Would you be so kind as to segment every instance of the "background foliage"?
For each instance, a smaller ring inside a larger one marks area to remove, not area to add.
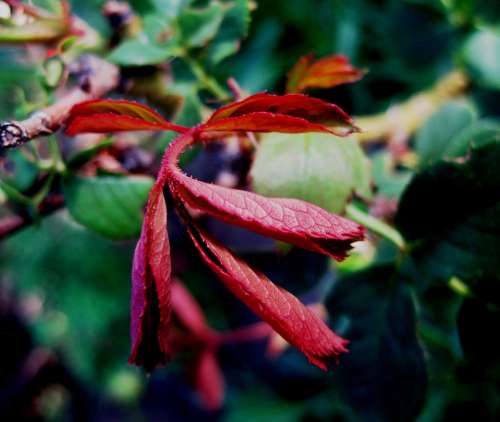
[[[119,141],[111,137],[95,148],[74,148],[53,136],[44,146],[59,142],[67,172],[63,178],[56,172],[51,184],[65,196],[67,209],[37,220],[35,224],[2,241],[0,248],[0,322],[2,342],[0,410],[8,416],[17,403],[24,406],[22,364],[26,357],[50,351],[60,364],[42,378],[34,413],[43,420],[78,418],[85,420],[150,420],[297,421],[363,420],[384,421],[499,420],[500,411],[498,347],[495,340],[500,314],[500,169],[500,8],[496,1],[381,0],[251,1],[139,0],[130,2],[141,25],[100,51],[102,56],[122,67],[124,76],[153,80],[158,68],[168,63],[175,77],[154,88],[146,100],[179,124],[194,125],[229,93],[222,82],[232,76],[246,92],[284,92],[287,72],[300,56],[313,51],[319,56],[342,52],[367,73],[360,82],[326,90],[312,90],[309,94],[337,103],[354,116],[374,115],[427,89],[449,72],[461,68],[472,80],[466,93],[441,106],[407,138],[409,147],[398,155],[389,139],[364,144],[356,137],[346,140],[323,135],[263,135],[256,156],[216,146],[191,154],[185,164],[192,175],[213,182],[225,172],[237,176],[240,187],[248,185],[263,195],[298,197],[354,218],[352,208],[370,211],[396,228],[406,241],[402,251],[377,230],[346,261],[338,265],[319,255],[280,245],[280,254],[269,240],[211,221],[205,222],[211,231],[277,282],[304,298],[323,299],[333,328],[350,342],[349,351],[327,374],[309,365],[298,352],[289,348],[277,359],[267,359],[265,341],[226,346],[219,353],[226,382],[226,400],[223,409],[208,413],[187,378],[182,359],[148,377],[126,363],[129,347],[129,272],[134,241],[140,229],[141,213],[154,172],[154,159],[172,138],[171,134],[141,141],[143,148],[122,149],[117,158],[127,174],[117,175],[105,167],[84,178],[76,169]],[[56,94],[50,82],[55,72],[34,48],[0,47],[0,118],[21,118],[53,101]],[[169,213],[175,268],[200,302],[211,324],[222,331],[252,322],[256,319],[230,295],[201,264],[174,216]],[[27,213],[44,190],[40,175],[48,170],[32,159],[31,147],[7,152],[2,162],[1,216],[16,211]],[[71,2],[74,11],[110,41],[114,33],[100,12],[102,1]],[[40,1],[41,6],[57,9],[57,2]],[[387,115],[396,129],[401,115]]]

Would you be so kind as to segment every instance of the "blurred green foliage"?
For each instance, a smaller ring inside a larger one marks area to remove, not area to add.
[[[277,277],[304,292],[314,290],[307,278],[321,271],[331,282],[321,293],[330,313],[332,328],[350,340],[350,351],[327,375],[310,367],[296,350],[288,350],[279,358],[268,362],[261,345],[221,352],[228,387],[225,412],[204,417],[230,421],[319,421],[342,420],[385,421],[498,420],[500,416],[500,370],[495,335],[498,328],[500,299],[500,175],[498,165],[500,150],[500,3],[496,1],[450,0],[336,0],[214,1],[192,0],[136,0],[130,2],[143,23],[139,31],[99,54],[123,67],[124,74],[150,70],[162,62],[172,68],[176,80],[166,87],[168,95],[182,100],[171,117],[178,123],[195,126],[212,106],[230,95],[222,81],[233,76],[245,91],[283,92],[287,72],[299,56],[313,51],[317,56],[345,53],[357,67],[368,69],[368,75],[357,84],[309,93],[337,103],[354,115],[374,114],[427,88],[456,66],[468,72],[473,84],[465,97],[442,106],[409,140],[414,162],[394,165],[390,148],[382,144],[362,150],[355,140],[323,139],[327,135],[265,135],[251,169],[254,190],[267,195],[301,197],[338,213],[353,199],[377,198],[397,205],[396,224],[408,244],[404,251],[374,235],[371,245],[358,248],[344,264],[322,266],[301,256],[303,272],[272,252],[248,254],[272,275],[281,264],[288,269]],[[67,209],[45,218],[35,217],[35,224],[1,242],[0,251],[1,282],[15,286],[21,300],[32,298],[29,325],[36,343],[58,351],[83,383],[131,412],[123,419],[135,420],[134,405],[143,399],[142,416],[155,407],[143,397],[166,394],[165,379],[174,379],[177,400],[200,405],[178,377],[180,364],[158,373],[149,380],[126,364],[129,347],[129,271],[134,242],[110,240],[136,236],[151,179],[110,175],[81,178],[76,168],[92,159],[100,148],[86,150],[72,162],[63,147],[62,155],[68,166],[63,181],[56,169],[57,154],[46,167],[35,165],[30,147],[5,155],[12,168],[2,170],[1,215],[18,208],[31,215],[35,195],[45,191],[35,183],[47,169],[66,196]],[[0,118],[20,118],[52,101],[55,94],[41,59],[27,56],[21,48],[0,48]],[[220,328],[242,325],[252,319],[195,263],[194,252],[173,227],[174,255],[184,278],[212,322]],[[72,1],[75,12],[108,39],[111,31],[100,12],[103,1]],[[167,133],[151,150],[159,152],[173,137]],[[250,244],[238,231],[228,233]],[[209,168],[199,172],[209,179]],[[199,163],[195,150],[191,163]]]

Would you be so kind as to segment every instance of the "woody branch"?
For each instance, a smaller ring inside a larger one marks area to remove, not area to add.
[[[40,136],[47,136],[58,130],[66,120],[72,107],[81,102],[100,97],[117,87],[120,77],[120,73],[118,67],[102,59],[92,55],[83,55],[75,64],[71,71],[78,79],[78,85],[70,90],[56,101],[53,105],[38,111],[23,121],[9,121],[0,123],[0,149],[18,147]]]

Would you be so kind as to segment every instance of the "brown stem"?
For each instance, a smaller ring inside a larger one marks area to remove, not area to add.
[[[244,92],[236,80],[236,79],[231,77],[227,80],[227,84],[233,96],[235,101],[237,101],[241,99],[245,96],[246,96]]]
[[[10,215],[0,219],[0,240],[32,224],[36,220],[28,215]],[[64,198],[60,195],[54,195],[46,198],[40,205],[38,210],[40,216],[46,216],[60,209],[64,206]]]
[[[102,59],[92,55],[83,55],[76,63],[74,73],[80,76],[79,85],[68,92],[52,105],[36,112],[26,120],[5,122],[0,124],[0,149],[18,147],[39,136],[50,135],[61,127],[66,120],[72,107],[81,102],[102,96],[118,86],[120,73],[116,66]]]

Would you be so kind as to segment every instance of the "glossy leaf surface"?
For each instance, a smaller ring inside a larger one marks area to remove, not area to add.
[[[71,215],[75,220],[86,227],[107,237],[118,239],[130,238],[139,234],[143,215],[142,209],[146,202],[148,193],[154,181],[148,177],[117,177],[113,176],[85,178],[73,176],[65,180],[63,186],[66,204]]]
[[[206,124],[209,127],[216,122],[223,119],[242,116],[258,112],[266,112],[276,116],[281,115],[304,119],[313,124],[328,126],[331,130],[337,134],[347,134],[357,130],[353,123],[352,119],[341,109],[336,105],[314,98],[299,94],[291,94],[279,96],[263,93],[254,95],[220,108],[214,112]],[[276,129],[267,129],[264,124],[261,128],[270,131]]]
[[[346,341],[335,334],[327,326],[316,314],[300,302],[297,298],[287,291],[274,285],[264,274],[254,270],[243,261],[194,224],[190,224],[189,231],[192,239],[205,262],[233,293],[254,312],[291,344],[305,354],[309,361],[322,369],[326,370],[328,363],[337,358],[339,354],[346,351]]]
[[[229,223],[250,229],[258,233],[308,249],[329,255],[338,260],[345,258],[352,242],[363,239],[364,233],[363,228],[359,225],[342,217],[330,213],[319,207],[301,200],[285,198],[267,198],[254,193],[235,189],[231,189],[191,179],[180,172],[180,171],[170,173],[176,181],[171,183],[172,189],[176,194],[177,198],[195,209],[206,212],[215,217]]]
[[[121,131],[144,130],[171,130],[181,132],[185,132],[187,128],[169,122],[151,108],[139,103],[121,100],[114,100],[100,99],[80,103],[72,108],[66,129],[66,133],[71,136],[81,133],[93,132],[102,133]]]

